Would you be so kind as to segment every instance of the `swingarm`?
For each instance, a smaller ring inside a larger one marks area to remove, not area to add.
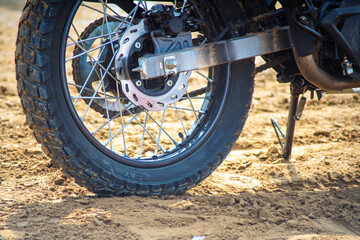
[[[140,72],[140,75],[143,80],[151,79],[199,69],[211,67],[240,60],[290,49],[292,46],[290,39],[289,27],[282,27],[269,30],[265,32],[254,34],[239,38],[210,43],[197,47],[193,47],[168,53],[149,55],[139,58],[139,67],[132,71]]]

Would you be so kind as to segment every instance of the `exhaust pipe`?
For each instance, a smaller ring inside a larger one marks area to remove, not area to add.
[[[320,68],[316,63],[313,55],[309,55],[304,57],[300,57],[296,54],[296,50],[294,52],[295,59],[300,72],[306,80],[317,87],[322,90],[329,91],[341,91],[347,89],[356,88],[360,88],[360,81],[355,80],[350,78],[333,76],[327,73]]]

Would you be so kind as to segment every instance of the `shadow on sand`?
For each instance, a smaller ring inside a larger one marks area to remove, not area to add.
[[[31,204],[23,206],[21,210],[9,217],[6,223],[0,230],[0,237],[16,236],[26,239],[190,239],[194,236],[204,236],[208,239],[360,239],[360,187],[354,187],[313,192],[305,191],[293,191],[278,193],[253,193],[245,192],[238,195],[212,196],[195,196],[187,194],[182,196],[175,196],[160,198],[154,197],[150,198],[128,197],[98,198],[94,197],[68,198],[61,202]],[[309,238],[303,236],[309,234]]]

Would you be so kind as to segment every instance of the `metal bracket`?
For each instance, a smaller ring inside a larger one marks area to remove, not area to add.
[[[143,57],[139,59],[139,66],[136,70],[141,72],[141,76],[144,80],[167,76],[169,72],[164,64],[167,59],[171,59],[177,62],[176,72],[186,72],[204,68],[207,68],[244,59],[251,58],[256,56],[268,54],[292,48],[289,31],[289,27],[282,27],[263,32],[225,41],[215,42],[196,47],[192,47],[176,51],[165,53],[149,55]]]

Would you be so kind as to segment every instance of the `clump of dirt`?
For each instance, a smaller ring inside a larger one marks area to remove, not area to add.
[[[260,160],[265,162],[266,161],[274,164],[279,163],[285,163],[286,161],[283,157],[283,155],[282,150],[276,147],[272,147],[268,149],[267,152],[260,152],[259,157]]]

